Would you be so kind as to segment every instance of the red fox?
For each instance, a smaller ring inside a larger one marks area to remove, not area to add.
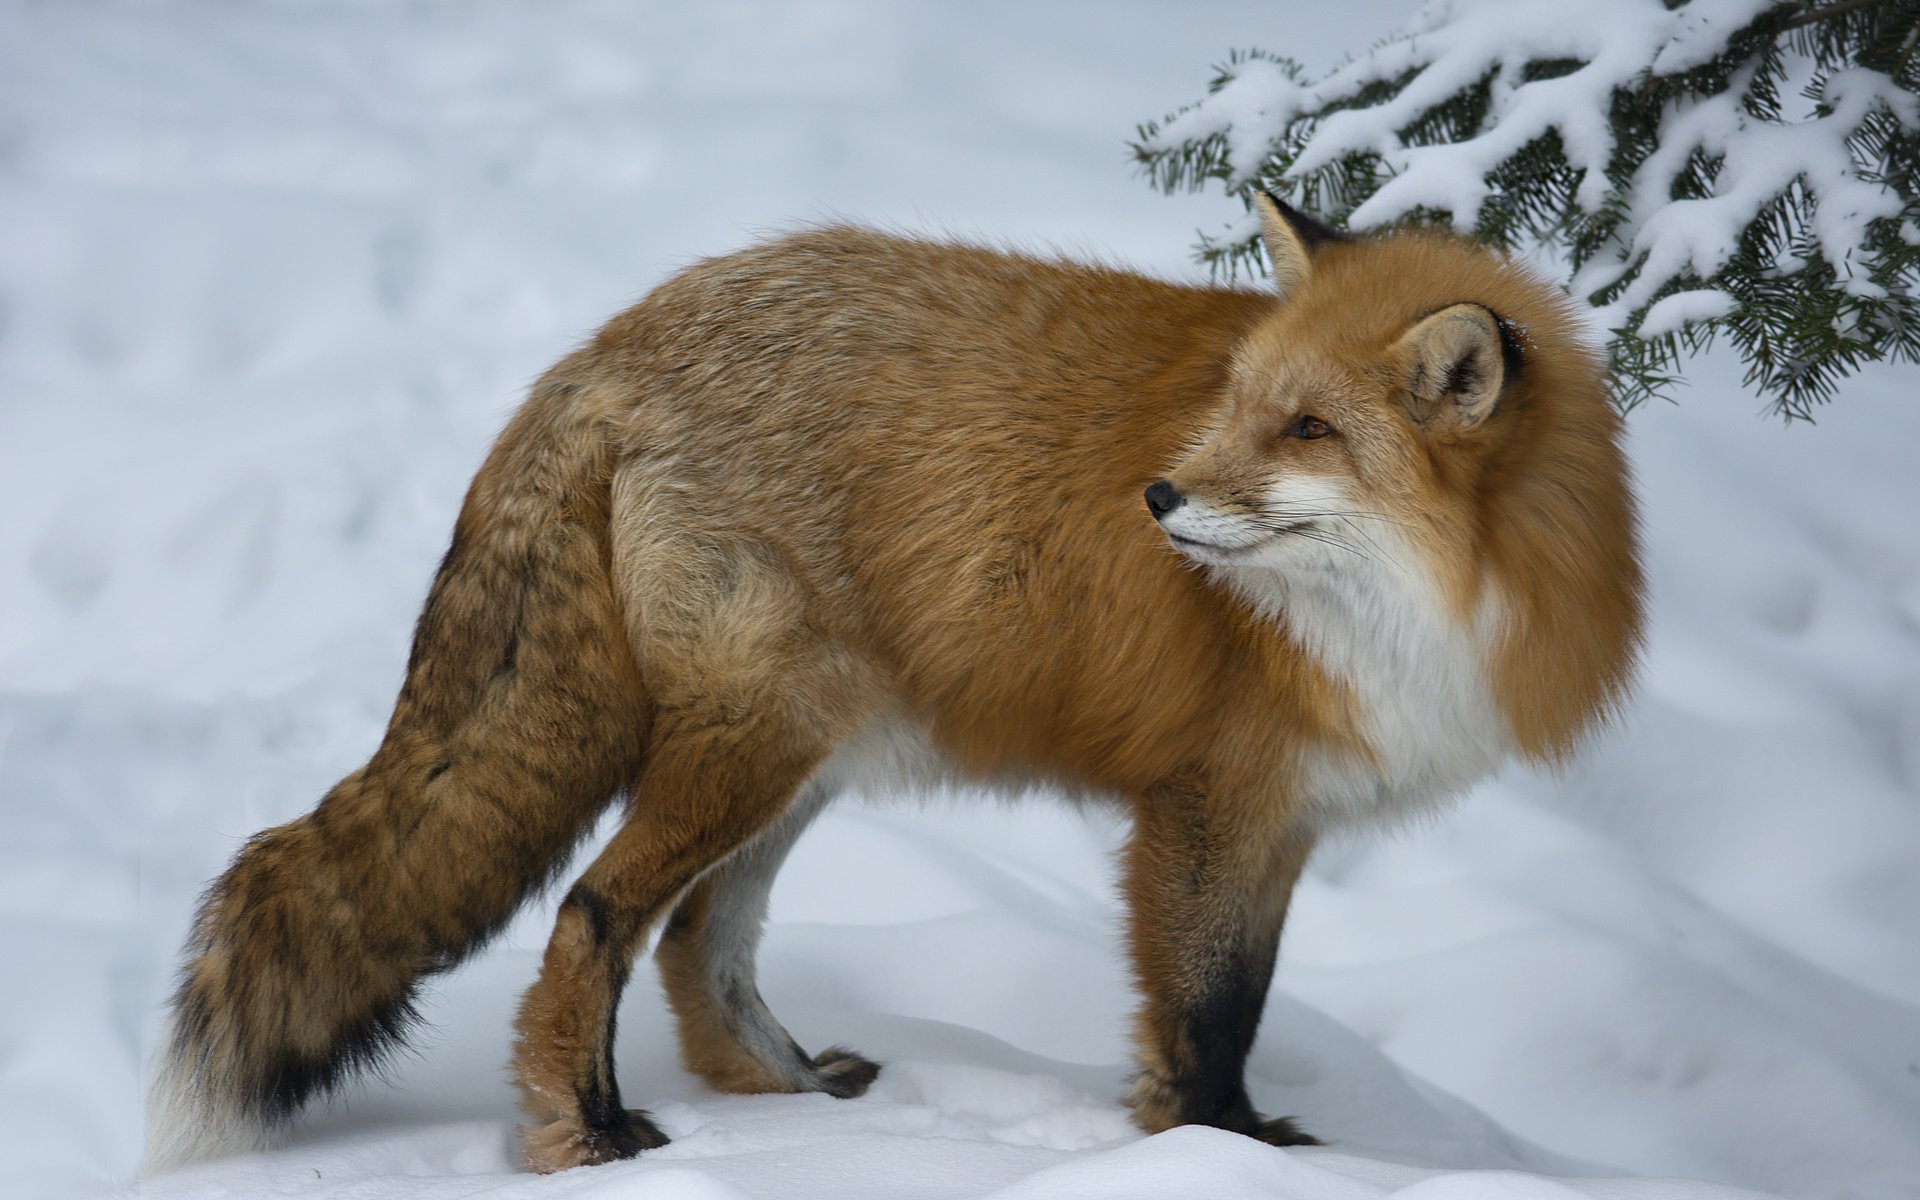
[[[563,867],[580,837],[618,797],[625,823],[564,897],[541,970],[517,1014],[513,1070],[525,1104],[524,1165],[541,1172],[626,1158],[668,1140],[643,1111],[625,1108],[611,1055],[618,999],[651,929],[686,1067],[723,1091],[862,1094],[881,1068],[850,1049],[802,1050],[758,994],[754,959],[774,872],[812,819],[856,776],[1045,786],[1119,806],[1133,821],[1122,862],[1128,947],[1139,990],[1136,1075],[1126,1102],[1143,1131],[1199,1122],[1286,1146],[1314,1140],[1291,1121],[1257,1114],[1243,1082],[1291,893],[1316,838],[1335,827],[1400,820],[1463,790],[1509,757],[1556,762],[1619,705],[1638,657],[1642,596],[1634,505],[1602,366],[1557,289],[1484,248],[1431,232],[1349,237],[1263,194],[1256,199],[1277,293],[1167,283],[1120,271],[834,226],[695,265],[622,314],[539,380],[474,480],[426,602],[389,729],[375,754],[304,817],[255,835],[201,902],[155,1083],[150,1164],[253,1146],[400,1041],[421,981],[469,956]]]

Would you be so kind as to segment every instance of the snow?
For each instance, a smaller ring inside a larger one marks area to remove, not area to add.
[[[1672,294],[1651,305],[1636,332],[1642,339],[1651,339],[1679,330],[1690,323],[1707,321],[1728,315],[1737,308],[1737,301],[1728,293],[1715,289],[1696,289]]]
[[[1876,108],[1887,108],[1908,124],[1920,123],[1913,97],[1893,86],[1884,74],[1858,69],[1837,72],[1827,79],[1821,94],[1831,113],[1783,124],[1754,121],[1743,113],[1738,101],[1753,71],[1743,68],[1725,93],[1688,102],[1665,123],[1660,147],[1636,170],[1628,195],[1633,233],[1631,257],[1646,256],[1640,273],[1611,304],[1598,309],[1594,320],[1604,328],[1618,328],[1661,287],[1679,276],[1712,278],[1736,252],[1741,234],[1764,205],[1791,188],[1803,188],[1818,198],[1810,230],[1823,256],[1846,274],[1864,256],[1868,221],[1901,215],[1901,199],[1890,189],[1860,177],[1846,138]],[[1711,197],[1673,201],[1671,183],[1695,153],[1722,159]],[[1874,287],[1865,278],[1852,278],[1852,290]]]
[[[551,897],[430,994],[419,1054],[307,1123],[286,1148],[136,1183],[142,1071],[194,896],[249,832],[299,813],[370,750],[386,717],[415,612],[466,480],[527,381],[605,317],[690,260],[823,215],[1060,248],[1189,278],[1191,229],[1223,220],[1218,197],[1161,197],[1131,175],[1123,143],[1135,120],[1179,105],[1227,46],[1285,40],[1311,74],[1398,26],[1411,6],[1382,0],[1274,15],[1273,5],[769,3],[639,8],[607,2],[28,4],[0,6],[0,811],[0,1189],[13,1196],[294,1196],[1123,1197],[1703,1200],[1920,1196],[1920,559],[1913,368],[1865,370],[1809,429],[1762,420],[1733,360],[1699,362],[1681,402],[1633,414],[1655,617],[1642,693],[1620,724],[1559,776],[1510,769],[1428,828],[1322,847],[1300,889],[1249,1078],[1259,1107],[1296,1116],[1333,1145],[1285,1152],[1204,1128],[1139,1137],[1122,1112],[1130,997],[1108,859],[1121,831],[1059,804],[884,803],[832,812],[804,839],[776,888],[761,981],[772,1006],[810,1047],[846,1040],[888,1064],[868,1098],[716,1096],[679,1071],[663,1003],[642,964],[621,1014],[621,1083],[676,1140],[634,1162],[542,1179],[518,1174],[505,1062],[511,1010],[544,945]]]

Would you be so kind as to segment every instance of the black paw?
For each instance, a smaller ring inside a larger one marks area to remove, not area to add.
[[[631,1158],[643,1151],[658,1148],[668,1144],[670,1140],[651,1120],[647,1113],[638,1109],[623,1109],[603,1123],[588,1126],[586,1133],[587,1162],[602,1163]]]
[[[599,1165],[633,1157],[644,1150],[655,1149],[668,1143],[668,1137],[655,1126],[644,1112],[637,1110],[618,1110],[592,1123],[577,1122],[571,1118],[564,1118],[541,1125],[523,1125],[523,1166],[530,1171],[545,1174],[581,1166]]]
[[[1326,1143],[1300,1129],[1291,1118],[1274,1118],[1260,1121],[1250,1130],[1246,1131],[1249,1136],[1271,1145],[1284,1147],[1293,1146],[1318,1146]]]
[[[844,1099],[857,1097],[865,1093],[881,1071],[880,1065],[844,1047],[830,1047],[811,1060],[820,1080],[820,1090],[831,1096]]]

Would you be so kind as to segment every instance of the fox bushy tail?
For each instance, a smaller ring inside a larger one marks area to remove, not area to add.
[[[148,1169],[260,1147],[310,1100],[387,1057],[401,1042],[421,979],[458,963],[496,933],[527,897],[551,878],[609,800],[637,774],[647,717],[639,677],[622,625],[610,573],[608,513],[613,447],[603,415],[555,370],[508,426],[473,484],[418,624],[405,681],[382,744],[367,765],[339,782],[309,815],[255,835],[201,901],[153,1084],[148,1120]]]

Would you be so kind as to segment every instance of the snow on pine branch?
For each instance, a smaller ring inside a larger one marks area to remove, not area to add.
[[[1436,222],[1522,252],[1557,270],[1612,335],[1617,393],[1628,406],[1672,383],[1681,354],[1726,334],[1747,357],[1750,380],[1785,414],[1804,417],[1859,361],[1920,358],[1920,208],[1919,0],[1584,0],[1577,8],[1531,0],[1432,0],[1403,31],[1314,81],[1289,59],[1256,51],[1233,56],[1201,102],[1141,129],[1134,149],[1154,182],[1169,190],[1217,181],[1244,197],[1256,185],[1290,195],[1306,210],[1357,229]],[[1229,276],[1258,264],[1252,216],[1201,243],[1201,257]]]

